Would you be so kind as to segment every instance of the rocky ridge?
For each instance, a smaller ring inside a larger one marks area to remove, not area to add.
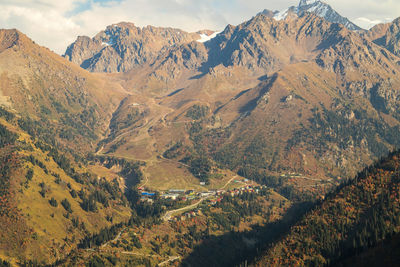
[[[143,28],[137,27],[132,23],[127,23],[123,22],[109,26],[92,38],[85,36],[78,37],[76,41],[67,48],[64,57],[86,69],[93,72],[126,72],[147,63],[151,63],[159,54],[173,46],[191,42],[200,39],[200,34],[212,34],[208,31],[203,31],[199,33],[190,33],[177,29],[148,26]]]

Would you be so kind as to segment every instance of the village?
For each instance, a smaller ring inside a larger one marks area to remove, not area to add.
[[[200,204],[202,203],[208,206],[214,206],[226,197],[232,197],[239,196],[245,193],[259,194],[259,192],[268,188],[266,186],[262,186],[249,184],[245,184],[238,188],[229,190],[221,189],[209,189],[208,191],[196,192],[195,190],[171,189],[167,191],[158,192],[153,192],[141,187],[137,188],[141,194],[141,201],[144,202],[153,203],[155,198],[158,197],[161,199],[187,203],[187,205],[179,209],[167,211],[166,215],[164,216],[164,220],[169,221],[183,221],[198,216],[202,215]],[[248,182],[247,178],[245,182]]]

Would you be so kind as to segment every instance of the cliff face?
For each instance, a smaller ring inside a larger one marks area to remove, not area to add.
[[[106,27],[106,30],[102,31],[92,38],[85,36],[78,37],[76,41],[67,48],[64,57],[86,69],[93,72],[126,72],[145,63],[149,63],[158,57],[157,56],[171,46],[182,44],[199,39],[200,35],[196,33],[188,33],[179,29],[165,28],[161,28],[150,26],[140,28],[131,23],[120,23]]]

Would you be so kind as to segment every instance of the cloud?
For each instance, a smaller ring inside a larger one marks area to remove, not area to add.
[[[2,28],[16,28],[26,34],[37,42],[59,52],[66,48],[64,43],[74,41],[73,35],[81,26],[76,24],[74,20],[63,15],[64,10],[74,7],[79,1],[72,0],[54,1],[45,0],[35,1],[22,1],[16,0],[9,3],[2,3],[0,6],[0,24]]]
[[[63,0],[59,1],[49,0],[1,0],[0,7],[0,27],[5,28],[16,28],[25,33],[39,44],[44,45],[60,54],[64,53],[67,46],[76,39],[77,35],[85,35],[92,36],[103,29],[108,25],[124,21],[132,22],[139,26],[149,25],[181,28],[188,31],[196,31],[202,29],[222,30],[228,23],[236,25],[250,18],[263,9],[282,10],[289,6],[298,4],[298,0],[170,0]],[[333,6],[338,12],[364,27],[368,28],[378,22],[385,22],[387,18],[394,18],[400,15],[400,1],[396,0],[325,0]]]
[[[386,18],[382,20],[371,20],[367,18],[363,17],[360,17],[353,20],[356,24],[365,29],[369,29],[378,24],[382,23],[386,23],[391,21],[394,19],[388,18]]]

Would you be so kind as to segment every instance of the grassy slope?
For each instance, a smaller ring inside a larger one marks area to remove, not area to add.
[[[18,154],[20,165],[12,177],[12,184],[11,191],[14,192],[13,200],[20,211],[19,215],[29,229],[29,235],[25,236],[25,242],[24,249],[20,251],[15,250],[9,247],[4,249],[1,254],[12,259],[19,257],[23,259],[34,259],[40,261],[51,262],[68,254],[71,249],[75,248],[80,239],[87,233],[97,232],[102,228],[120,222],[129,220],[130,214],[130,208],[122,205],[118,199],[110,201],[108,208],[97,202],[98,212],[86,212],[80,207],[81,199],[72,197],[70,193],[71,188],[78,192],[82,189],[88,192],[97,189],[89,183],[81,184],[66,174],[48,154],[35,146],[30,136],[16,127],[0,118],[0,123],[7,126],[12,131],[19,135],[18,143],[20,148]],[[67,212],[60,203],[66,198],[71,204],[72,212],[66,218]],[[28,156],[32,156],[44,164],[45,169],[24,159]],[[77,163],[73,163],[76,173],[83,173],[88,170],[85,166]],[[80,223],[84,223],[85,229],[73,227],[72,218],[78,218]],[[29,168],[35,173],[29,182],[25,177]],[[40,195],[41,188],[40,183],[46,184],[46,193],[44,198]],[[57,207],[50,206],[49,201],[53,197],[58,203]],[[56,179],[52,174],[60,175],[60,181],[56,184]],[[105,219],[110,215],[113,219],[112,223]],[[24,231],[24,229],[16,229],[16,231]],[[48,169],[48,174],[43,170]]]

